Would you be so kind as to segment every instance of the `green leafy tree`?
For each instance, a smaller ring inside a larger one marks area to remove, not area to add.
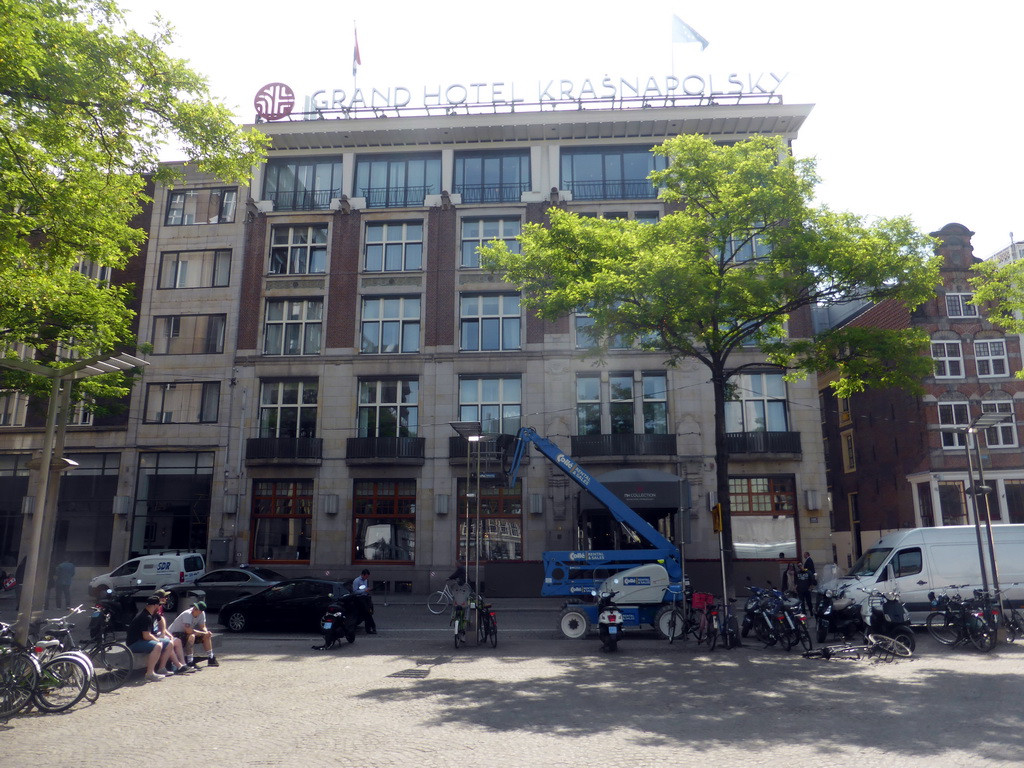
[[[974,291],[972,303],[984,307],[985,317],[992,323],[1012,333],[1024,335],[1024,260],[1015,260],[1002,265],[991,259],[972,266],[975,276],[969,280]],[[1016,377],[1024,379],[1024,369],[1016,371]]]
[[[109,0],[0,0],[0,201],[0,339],[8,356],[15,356],[17,343],[41,351],[57,365],[71,356],[90,357],[133,345],[129,288],[95,280],[86,273],[98,267],[122,268],[146,237],[131,221],[142,209],[146,179],[173,184],[176,170],[158,163],[160,150],[173,140],[190,163],[228,182],[248,179],[253,165],[262,161],[266,138],[255,131],[244,131],[235,124],[230,109],[211,98],[204,78],[163,50],[172,42],[171,29],[157,19],[150,38],[127,29],[121,11]],[[124,394],[126,380],[117,373],[83,382],[95,394]],[[24,377],[12,373],[4,383],[9,387],[28,386]]]
[[[833,371],[835,392],[844,396],[868,386],[918,387],[931,362],[920,354],[928,341],[920,331],[848,327],[823,332],[811,338],[789,338],[786,321],[800,309],[859,301],[895,301],[912,309],[934,295],[940,259],[933,255],[933,242],[902,217],[868,223],[860,217],[811,205],[817,179],[813,161],[793,158],[781,138],[756,137],[725,147],[704,137],[687,135],[671,139],[652,151],[667,158],[667,169],[650,174],[663,199],[682,208],[653,224],[581,217],[558,208],[549,209],[549,226],[526,225],[520,239],[521,255],[494,241],[481,249],[483,264],[523,292],[523,304],[549,321],[582,310],[593,319],[592,332],[597,339],[617,337],[637,347],[664,352],[668,366],[694,359],[707,368],[714,394],[717,494],[723,505],[723,530],[730,583],[732,527],[729,511],[729,455],[726,443],[726,406],[732,378],[747,368],[772,363],[793,379],[817,371]],[[764,353],[756,363],[739,351],[753,347]]]

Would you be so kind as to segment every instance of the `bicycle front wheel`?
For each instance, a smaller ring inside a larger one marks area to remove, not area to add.
[[[977,650],[986,653],[994,649],[997,641],[997,634],[994,628],[985,623],[983,623],[979,626],[969,630],[969,638]]]
[[[33,695],[33,701],[42,711],[52,713],[65,711],[79,702],[87,694],[91,676],[85,664],[79,660],[72,657],[57,657],[43,664],[38,683]]]
[[[451,596],[445,591],[438,590],[431,594],[427,601],[427,607],[430,612],[435,615],[439,615],[449,608],[451,604]]]
[[[95,668],[97,685],[101,693],[108,693],[118,689],[127,681],[134,669],[134,655],[124,642],[105,642],[90,649],[89,654]]]
[[[11,651],[0,655],[0,720],[4,720],[14,715],[29,703],[38,681],[40,667],[35,657],[29,654]]]
[[[497,626],[496,620],[493,617],[488,620],[488,638],[492,648],[496,648],[498,643]]]
[[[871,655],[875,656],[879,656],[881,660],[890,662],[897,658],[910,658],[913,652],[903,643],[898,640],[884,635],[874,634],[870,634],[865,638],[869,646]]]
[[[961,629],[959,623],[946,612],[937,611],[932,613],[927,617],[926,624],[928,632],[935,640],[941,644],[949,646],[957,644],[961,639]]]

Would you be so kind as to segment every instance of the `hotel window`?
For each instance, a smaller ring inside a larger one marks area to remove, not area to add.
[[[318,404],[318,382],[314,380],[264,380],[261,385],[259,424],[259,438],[307,438],[316,436],[316,428]]]
[[[780,551],[784,558],[796,558],[798,554],[796,543],[796,498],[795,481],[792,476],[769,476],[765,477],[729,477],[730,506],[732,517],[734,556],[738,559],[778,559]]]
[[[482,479],[480,483],[480,562],[507,561],[519,561],[523,559],[522,542],[522,484],[517,480],[514,488],[510,489],[499,479]],[[471,480],[467,496],[467,479],[463,477],[457,479],[458,509],[470,508],[474,516],[468,525],[464,515],[459,518],[457,549],[459,562],[475,562],[477,555],[476,507],[476,483]]]
[[[0,396],[0,426],[7,427],[24,426],[27,410],[28,396],[22,392],[14,391],[1,391]]]
[[[203,225],[234,222],[237,208],[237,190],[233,188],[210,188],[206,189],[189,189],[169,192],[168,205],[165,220],[165,226],[175,226],[199,224]]]
[[[947,311],[947,315],[952,318],[975,318],[979,316],[978,307],[968,302],[973,298],[973,294],[967,293],[948,293],[945,297]]]
[[[961,402],[940,402],[938,406],[942,445],[943,449],[959,449],[965,446],[965,432],[970,422],[969,403],[965,400]],[[962,428],[964,431],[953,431],[952,428]],[[948,432],[945,428],[950,428]]]
[[[386,379],[386,380],[359,381],[358,429],[360,437],[416,437],[418,432],[418,381],[414,379]]]
[[[1017,443],[1017,428],[1013,416],[1014,412],[1013,401],[1008,397],[1004,399],[982,401],[982,413],[994,413],[1007,414],[1011,415],[1006,421],[985,429],[987,447],[1015,447]]]
[[[82,400],[76,403],[71,403],[68,412],[66,422],[68,426],[88,426],[93,424],[93,411],[89,408],[92,404],[91,401]]]
[[[786,385],[781,373],[766,373],[743,374],[730,380],[733,390],[733,396],[726,404],[726,431],[730,433],[757,432],[788,432],[788,415]]]
[[[666,168],[666,158],[652,154],[648,147],[626,148],[609,148],[563,149],[561,156],[561,187],[571,192],[574,200],[627,199],[656,198],[657,190],[647,177],[653,170]]]
[[[314,485],[312,480],[256,480],[253,485],[252,527],[251,536],[252,547],[250,555],[250,561],[289,562],[308,562],[310,558],[311,538],[313,527]]]
[[[388,562],[411,563],[415,560],[416,503],[416,481],[412,479],[394,480],[354,480],[353,501],[353,562],[384,561]]]
[[[323,301],[319,299],[307,300],[268,300],[264,330],[264,355],[318,355],[321,351],[321,333],[323,313]]]
[[[633,371],[609,374],[607,394],[603,394],[600,377],[592,374],[577,375],[577,435],[603,434],[602,421],[607,416],[610,434],[633,434],[638,432],[637,424],[642,423],[641,434],[668,434],[667,401],[667,379],[664,373],[643,373],[639,382],[635,380]],[[634,395],[638,388],[641,394],[639,403]]]
[[[381,272],[412,271],[422,269],[423,243],[423,226],[421,222],[392,222],[388,223],[371,223],[366,225],[365,242],[364,269],[368,272]]]
[[[331,200],[341,196],[342,163],[340,159],[328,160],[308,160],[269,160],[266,165],[264,180],[264,199],[273,201],[275,210],[325,210],[329,208]]]
[[[962,378],[964,374],[961,345],[959,341],[954,342],[946,341],[933,341],[931,345],[931,355],[934,362],[936,378]]]
[[[304,225],[273,227],[270,257],[269,274],[276,275],[322,274],[326,272],[328,229],[327,225]]]
[[[368,208],[410,207],[422,206],[427,195],[441,193],[441,163],[439,154],[424,155],[389,155],[377,157],[361,157],[357,159],[355,185],[357,197],[366,198]]]
[[[516,434],[521,426],[521,379],[517,377],[483,377],[479,378],[463,377],[459,382],[460,421],[481,422],[483,433],[490,435],[501,434]]]
[[[517,350],[521,348],[520,330],[521,320],[519,294],[463,294],[460,301],[460,347],[462,351],[498,351]]]
[[[575,345],[576,349],[592,349],[598,346],[600,339],[594,329],[594,319],[583,309],[574,314]],[[614,335],[607,340],[607,349],[628,349],[629,345],[625,341],[622,335]]]
[[[80,258],[73,269],[84,276],[89,278],[97,282],[110,283],[112,272],[111,266],[101,266],[89,259]]]
[[[361,341],[361,353],[368,354],[413,353],[419,352],[420,312],[420,299],[416,297],[388,297],[386,298],[364,298],[362,304]]]
[[[213,423],[218,421],[220,390],[220,381],[198,382],[180,381],[175,382],[148,384],[146,390],[146,399],[144,418],[144,423],[175,423],[180,424]]]
[[[1006,376],[1008,369],[1005,341],[1000,340],[991,340],[987,341],[975,341],[974,348],[978,377],[989,377]]]
[[[516,239],[521,233],[521,224],[519,218],[494,218],[478,219],[463,219],[462,226],[461,260],[460,266],[464,268],[480,268],[480,260],[477,249],[481,246],[485,245],[494,240],[501,240],[514,253],[520,253],[520,242]]]
[[[758,233],[751,231],[740,233],[732,233],[725,241],[722,247],[716,247],[716,252],[720,261],[726,264],[746,263],[767,258],[771,253],[771,248]]]
[[[158,289],[180,289],[228,286],[230,277],[231,249],[209,250],[174,252],[161,253],[158,283]]]
[[[529,151],[523,150],[507,152],[457,152],[455,156],[454,179],[454,192],[461,195],[463,204],[497,203],[520,202],[522,193],[530,189],[530,168]]]
[[[226,315],[179,315],[177,316],[156,316],[154,320],[153,354],[160,355],[208,354],[223,353],[224,347]]]

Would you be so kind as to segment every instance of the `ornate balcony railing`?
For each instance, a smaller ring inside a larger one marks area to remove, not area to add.
[[[461,195],[462,202],[467,204],[500,203],[520,203],[522,193],[529,190],[531,184],[523,182],[523,183],[489,184],[469,184],[457,185],[453,192]]]
[[[572,182],[566,184],[566,188],[572,193],[573,200],[578,201],[582,200],[651,199],[656,198],[658,190],[648,179],[638,179],[637,180]]]
[[[425,455],[425,439],[417,437],[358,437],[346,439],[346,460],[385,459],[414,459],[423,460]]]
[[[432,185],[419,186],[372,188],[363,188],[357,193],[357,197],[366,197],[368,208],[418,207],[423,205],[426,195],[435,193]]]
[[[246,461],[250,462],[294,460],[303,463],[320,462],[322,458],[323,438],[303,437],[301,438],[249,438],[246,443]]]
[[[726,440],[728,453],[733,455],[740,454],[763,453],[783,453],[798,454],[802,453],[801,441],[799,432],[781,432],[757,431],[755,432],[727,433]]]
[[[619,456],[676,455],[676,436],[672,434],[627,434],[580,435],[571,437],[571,452],[573,457]]]
[[[331,199],[341,197],[340,188],[331,190],[303,191],[268,193],[267,198],[274,202],[275,211],[300,210],[327,210],[330,206]]]

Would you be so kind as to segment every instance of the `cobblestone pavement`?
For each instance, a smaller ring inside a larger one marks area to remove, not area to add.
[[[62,715],[21,714],[0,727],[0,766],[55,765],[118,767],[143,760],[162,766],[358,766],[411,768],[441,766],[702,766],[710,760],[722,765],[773,766],[1019,766],[1024,756],[1024,715],[1021,706],[1024,677],[1024,647],[1003,647],[990,655],[941,648],[921,634],[917,658],[896,664],[811,660],[752,642],[732,651],[701,652],[690,642],[670,645],[645,632],[626,637],[615,654],[601,654],[596,636],[579,641],[564,640],[554,628],[557,611],[498,608],[501,627],[498,649],[470,644],[455,651],[445,617],[430,617],[420,605],[378,607],[379,634],[329,651],[312,651],[313,633],[218,636],[220,667],[156,683],[136,682]]]

